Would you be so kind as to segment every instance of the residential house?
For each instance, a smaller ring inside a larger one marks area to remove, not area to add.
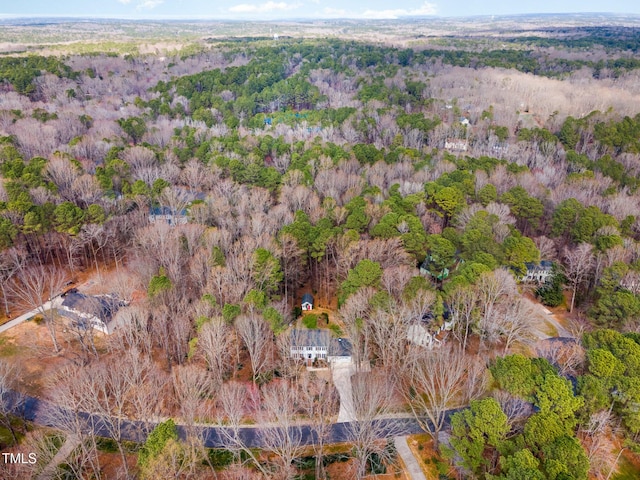
[[[445,140],[445,148],[446,150],[463,152],[468,150],[469,146],[467,140],[463,139],[449,138]]]
[[[548,281],[552,277],[553,273],[553,265],[551,261],[543,260],[539,264],[533,263],[525,263],[526,268],[527,270],[525,275],[521,279],[521,281],[527,283],[531,282],[540,283],[544,283]]]
[[[330,342],[329,349],[328,360],[330,364],[343,363],[350,363],[352,358],[352,354],[353,348],[351,343],[348,339],[344,338],[332,338]]]
[[[430,333],[426,327],[417,323],[415,323],[410,325],[407,329],[406,337],[408,341],[416,345],[427,348],[433,348],[433,346],[439,346],[440,342],[435,336]]]
[[[305,293],[302,297],[301,307],[303,311],[308,311],[313,310],[313,305],[314,301],[313,296],[309,293]]]
[[[330,331],[325,329],[292,329],[291,334],[290,354],[293,359],[302,359],[310,363],[318,359],[323,360],[328,360],[329,350],[332,336]]]
[[[93,328],[106,334],[111,334],[115,326],[113,318],[118,309],[126,304],[118,299],[114,296],[110,295],[104,295],[92,296],[79,293],[75,288],[63,294],[63,300],[58,310],[59,314],[71,320],[76,328]]]
[[[169,207],[163,206],[161,207],[151,207],[149,214],[149,223],[157,223],[164,222],[171,226],[187,224],[188,218],[186,209],[175,211]]]

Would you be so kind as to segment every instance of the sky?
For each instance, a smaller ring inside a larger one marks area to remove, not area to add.
[[[292,18],[300,19],[341,18],[376,19],[393,19],[411,16],[436,16],[441,17],[483,15],[503,15],[533,13],[567,13],[596,12],[640,14],[640,1],[636,0],[457,0],[238,0],[25,0],[0,0],[0,16],[62,16],[136,18],[192,18],[250,20],[276,20]]]

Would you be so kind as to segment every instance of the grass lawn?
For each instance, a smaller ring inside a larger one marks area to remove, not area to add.
[[[0,337],[0,357],[9,357],[13,356],[18,352],[19,348],[14,342],[10,342],[7,337]]]

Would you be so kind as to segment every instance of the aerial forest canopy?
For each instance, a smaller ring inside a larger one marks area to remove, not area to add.
[[[79,479],[102,474],[98,452],[112,452],[127,475],[158,479],[213,468],[235,475],[327,478],[327,471],[345,460],[355,478],[390,470],[396,450],[380,440],[397,436],[400,424],[374,420],[406,415],[429,439],[434,465],[443,478],[456,474],[486,479],[601,479],[616,468],[614,446],[640,452],[636,362],[639,358],[640,300],[640,57],[637,27],[589,26],[430,36],[418,34],[396,40],[367,41],[364,33],[317,38],[289,35],[228,37],[208,35],[178,50],[144,47],[67,45],[54,56],[49,51],[0,53],[0,323],[30,311],[39,348],[16,348],[0,355],[0,388],[27,390],[5,359],[57,358],[28,380],[28,391],[77,413],[78,424],[88,410],[105,419],[100,433],[112,443],[82,438],[68,465]],[[305,366],[323,367],[349,344],[351,412],[346,412],[341,384],[303,370]],[[119,326],[102,336],[84,321],[62,321],[71,298],[108,313]],[[305,449],[302,434],[284,439],[264,428],[251,443],[237,431],[252,423],[296,428],[303,419],[322,442]],[[352,448],[330,455],[323,450],[337,419],[358,420],[343,428]],[[221,426],[224,451],[196,449],[201,425]],[[314,358],[293,341],[305,337],[332,345]],[[1,410],[0,427],[21,440],[10,412]],[[126,432],[125,418],[146,421],[133,443]],[[61,438],[36,438],[25,431],[25,441],[60,443]]]

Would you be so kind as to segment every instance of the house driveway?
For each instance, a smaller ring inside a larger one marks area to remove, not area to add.
[[[567,338],[576,338],[573,334],[565,328],[554,314],[541,303],[532,301],[536,312],[536,318],[534,319],[532,333],[538,341],[556,337]],[[555,333],[555,335],[549,335],[550,332]]]
[[[410,480],[427,480],[416,458],[407,443],[407,436],[399,436],[394,438],[394,443],[396,450],[401,458],[405,468],[405,472],[408,476]]]
[[[43,304],[43,306],[36,309],[30,311],[0,326],[0,334],[12,328],[37,315],[41,315],[41,310],[48,310],[59,307],[64,299],[59,296],[54,298],[54,299]]]
[[[355,367],[351,361],[334,362],[331,367],[332,372],[333,382],[339,394],[340,400],[340,406],[337,423],[355,421],[356,417],[353,402],[351,377],[355,372]]]

